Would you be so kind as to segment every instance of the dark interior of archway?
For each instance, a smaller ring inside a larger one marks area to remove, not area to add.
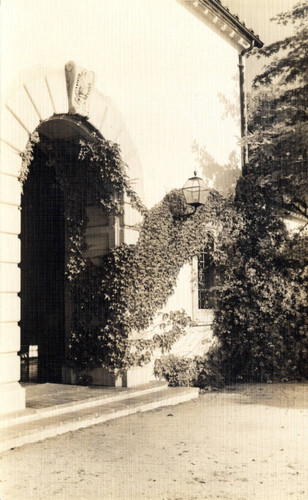
[[[65,236],[64,203],[63,193],[56,181],[54,168],[46,167],[46,158],[41,150],[37,149],[34,160],[31,165],[28,177],[24,185],[24,193],[22,199],[21,242],[21,336],[22,352],[26,352],[29,346],[38,346],[37,381],[57,383],[61,382],[61,372],[64,359],[65,313],[65,286],[64,279],[65,257]],[[29,372],[25,371],[23,377],[25,381],[29,380]]]

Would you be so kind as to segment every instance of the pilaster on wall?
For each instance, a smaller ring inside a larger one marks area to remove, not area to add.
[[[17,353],[20,349],[20,330],[19,326],[20,316],[20,241],[19,237],[21,228],[20,208],[21,204],[21,185],[18,179],[21,163],[20,153],[25,149],[30,135],[37,127],[42,120],[49,118],[53,111],[52,101],[50,97],[44,73],[41,68],[36,67],[16,83],[15,87],[3,106],[1,112],[1,152],[0,175],[0,413],[8,413],[17,411],[25,408],[25,389],[20,386],[20,359]]]
[[[6,413],[21,410],[25,407],[25,391],[18,383],[20,376],[20,359],[17,353],[20,349],[20,330],[18,324],[20,320],[20,299],[18,295],[20,291],[20,269],[18,265],[20,261],[20,241],[18,237],[20,230],[20,209],[21,187],[17,177],[21,160],[19,156],[6,150],[9,146],[4,145],[2,149],[4,153],[2,159],[10,159],[8,163],[1,161],[0,184],[0,299],[0,413]]]

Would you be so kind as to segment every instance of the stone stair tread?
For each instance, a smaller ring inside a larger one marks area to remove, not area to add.
[[[82,389],[88,389],[87,393],[78,391],[79,398],[72,397],[71,394],[75,392],[75,387],[69,386],[67,391],[70,391],[70,398],[63,397],[63,393],[56,385],[53,390],[53,394],[58,393],[55,399],[51,397],[47,398],[42,390],[43,398],[38,396],[29,403],[27,393],[27,408],[22,412],[18,412],[14,414],[5,415],[0,418],[0,426],[6,427],[14,424],[14,420],[17,423],[23,423],[32,419],[47,418],[48,414],[65,413],[75,409],[81,410],[84,407],[98,405],[133,397],[136,395],[156,392],[160,390],[165,390],[169,387],[166,382],[159,381],[155,381],[132,388],[114,388],[104,387],[93,390],[89,387]],[[96,394],[93,396],[89,396],[92,392]],[[51,384],[42,384],[45,385],[53,385]],[[86,394],[90,397],[85,397]]]
[[[152,382],[132,388],[125,388],[121,387],[117,388],[111,387],[98,387],[92,386],[88,387],[46,383],[44,384],[26,385],[27,395],[27,407],[33,407],[34,404],[37,409],[37,402],[39,398],[41,408],[43,407],[53,406],[52,401],[55,404],[79,402],[82,400],[93,400],[103,398],[107,398],[114,394],[129,393],[133,392],[158,388],[166,385],[166,383],[161,381],[152,381]]]
[[[39,434],[42,433],[47,437],[59,434],[97,423],[124,416],[137,411],[146,411],[149,406],[157,407],[180,403],[182,397],[184,401],[198,396],[198,389],[194,388],[180,387],[169,388],[124,399],[110,403],[103,403],[80,410],[75,410],[73,407],[70,412],[38,419],[20,424],[8,426],[7,428],[2,430],[2,445],[1,449],[8,449],[11,442],[13,446],[18,446],[18,439],[21,440],[21,445],[27,442],[26,437],[37,435],[36,441],[40,439]],[[7,443],[7,448],[4,443]]]

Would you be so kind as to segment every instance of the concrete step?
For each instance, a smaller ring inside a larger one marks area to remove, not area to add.
[[[78,411],[102,404],[108,404],[125,399],[147,394],[158,391],[166,390],[168,386],[167,382],[154,381],[134,388],[117,389],[104,387],[95,389],[69,385],[43,384],[26,387],[26,393],[27,407],[25,411],[20,412],[13,414],[8,414],[0,417],[0,427],[4,428],[9,426],[16,425],[44,418],[55,417],[59,415],[73,411]]]
[[[165,388],[150,392],[144,392],[141,394],[102,403],[82,408],[75,406],[71,407],[69,411],[59,414],[47,414],[42,418],[37,418],[20,423],[7,426],[1,430],[1,434],[0,452],[26,444],[36,442],[51,437],[65,433],[136,413],[152,410],[160,407],[179,404],[198,397],[198,388],[175,387],[177,388]]]

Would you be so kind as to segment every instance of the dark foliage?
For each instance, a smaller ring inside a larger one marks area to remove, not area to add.
[[[249,134],[243,142],[249,145],[249,164],[246,169],[246,175],[238,186],[239,193],[250,198],[253,194],[251,187],[253,185],[258,197],[260,193],[267,204],[280,215],[292,212],[308,219],[307,210],[308,203],[307,154],[308,124],[307,118],[308,62],[308,31],[307,24],[308,8],[306,2],[301,2],[288,12],[275,16],[274,21],[284,24],[293,23],[294,33],[285,39],[271,44],[257,51],[255,55],[260,58],[268,58],[269,62],[260,74],[255,77],[253,90],[248,98],[249,112]]]

